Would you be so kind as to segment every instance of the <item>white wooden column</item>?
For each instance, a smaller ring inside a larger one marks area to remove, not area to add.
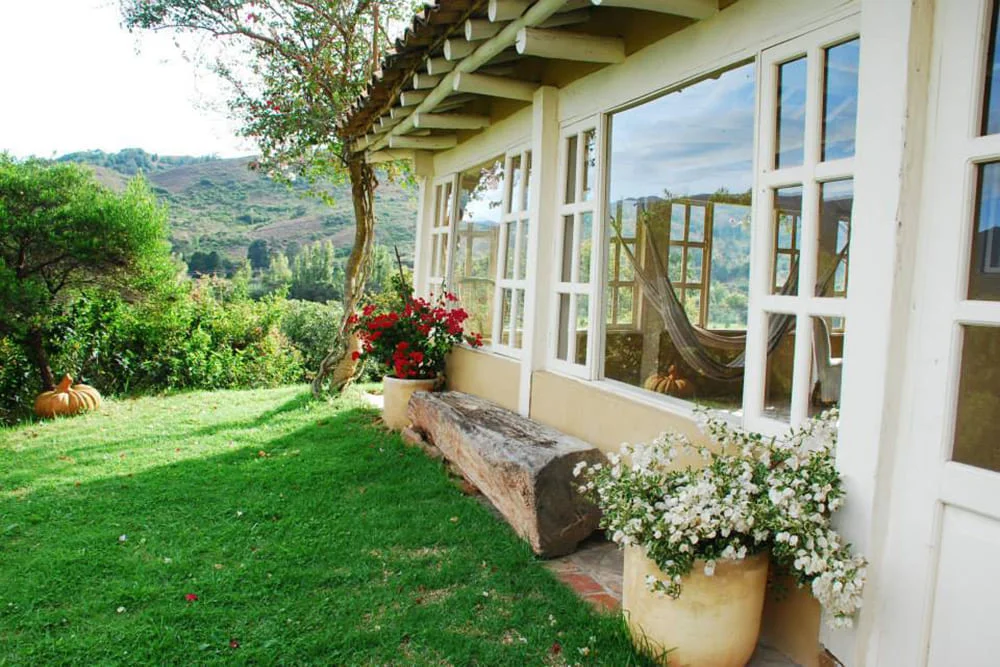
[[[532,375],[535,371],[544,368],[547,348],[547,337],[550,333],[545,325],[549,320],[554,241],[556,232],[558,176],[559,124],[558,110],[559,89],[549,86],[544,86],[535,91],[533,99],[532,134],[531,146],[533,167],[532,174],[528,246],[526,258],[530,274],[525,297],[525,325],[519,392],[519,412],[527,417],[530,413]]]
[[[820,641],[848,666],[876,665],[879,636],[892,622],[886,603],[893,587],[923,585],[916,581],[901,581],[885,568],[892,486],[892,460],[908,453],[897,443],[908,321],[926,114],[932,11],[932,0],[862,0],[855,192],[852,227],[847,328],[837,464],[845,480],[846,503],[838,518],[838,530],[871,561],[864,605],[854,630],[829,630],[824,623]],[[919,657],[896,655],[891,664],[919,665]]]
[[[413,280],[414,294],[420,296],[427,296],[427,275],[430,265],[430,229],[433,223],[435,196],[433,184],[434,177],[433,162],[433,155],[419,150],[414,157],[414,172],[418,179],[418,201],[415,239]]]

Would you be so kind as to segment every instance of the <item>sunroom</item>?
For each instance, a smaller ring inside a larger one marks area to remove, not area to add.
[[[841,408],[839,462],[851,499],[840,529],[879,566],[908,517],[893,489],[915,406],[928,404],[903,388],[919,381],[920,336],[909,309],[931,292],[916,277],[935,262],[917,264],[917,253],[944,224],[924,198],[944,180],[930,173],[925,151],[937,152],[935,105],[966,111],[981,104],[998,9],[990,2],[933,4],[900,0],[448,0],[426,10],[399,44],[347,121],[369,161],[412,159],[420,188],[414,287],[423,295],[453,290],[471,315],[469,326],[483,333],[485,347],[456,349],[446,372],[450,388],[480,396],[609,451],[672,429],[696,435],[693,407],[707,404],[748,429],[774,435],[834,405]],[[899,647],[927,646],[913,632],[879,636],[889,625],[878,609],[896,609],[897,573],[879,570],[855,631],[821,630],[818,607],[803,593],[767,600],[763,633],[799,664],[819,664],[823,646],[847,664],[882,663]],[[979,79],[941,99],[944,83],[967,71]],[[972,321],[995,325],[1000,316],[977,306]],[[941,54],[969,66],[939,71]],[[976,171],[966,169],[965,196],[976,191]],[[979,162],[996,152],[969,148]],[[965,266],[957,253],[949,265]]]

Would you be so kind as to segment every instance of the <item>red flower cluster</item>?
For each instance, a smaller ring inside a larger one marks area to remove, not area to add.
[[[462,342],[478,347],[482,345],[482,334],[465,335],[463,326],[469,315],[463,308],[451,305],[459,300],[454,294],[446,293],[433,301],[410,297],[400,303],[400,307],[382,312],[373,304],[366,305],[359,314],[353,314],[348,322],[361,341],[361,351],[353,353],[353,359],[370,358],[375,360],[394,376],[400,378],[434,378],[443,372],[446,356],[453,346]]]

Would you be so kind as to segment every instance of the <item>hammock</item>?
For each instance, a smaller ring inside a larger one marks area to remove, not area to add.
[[[653,260],[652,272],[640,264],[629,244],[624,241],[619,222],[612,217],[611,225],[633,268],[637,280],[641,285],[647,300],[660,316],[674,346],[684,361],[699,374],[715,380],[732,381],[742,378],[745,363],[746,334],[720,335],[692,325],[671,283],[663,258],[652,233],[644,234]],[[773,314],[768,319],[767,354],[772,353],[795,320],[795,314]],[[779,294],[787,296],[796,292],[798,281],[798,263],[795,259],[790,266],[790,275]],[[822,294],[828,288],[848,248],[846,243],[820,284]],[[737,356],[728,362],[717,360],[706,347],[741,350]]]

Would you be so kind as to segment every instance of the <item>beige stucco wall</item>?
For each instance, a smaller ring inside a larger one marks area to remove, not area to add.
[[[448,359],[446,371],[448,389],[464,392],[485,398],[508,409],[516,411],[518,406],[520,373],[520,365],[517,361],[491,354],[460,347],[454,349]]]
[[[638,397],[634,398],[603,389],[599,384],[574,379],[547,372],[537,372],[532,375],[531,417],[584,440],[606,451],[615,451],[622,442],[644,442],[667,430],[680,431],[697,440],[703,439],[695,424],[690,418],[663,406],[656,405],[657,397],[650,397],[648,404]],[[818,666],[820,615],[819,606],[807,591],[798,589],[791,579],[782,579],[780,587],[769,589],[761,629],[761,639],[805,667]]]

